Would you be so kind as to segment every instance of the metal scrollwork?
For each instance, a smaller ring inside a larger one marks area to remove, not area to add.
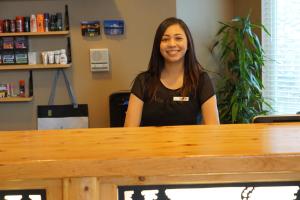
[[[297,187],[299,187],[297,193],[294,194],[296,198],[295,200],[300,200],[300,186]]]
[[[144,200],[144,197],[141,192],[143,191],[140,189],[135,189],[134,192],[131,197],[132,199],[133,200]]]
[[[255,187],[244,187],[246,188],[242,191],[241,196],[241,200],[248,200],[249,199],[252,192],[254,191]]]
[[[159,191],[157,195],[157,200],[170,200],[167,196],[165,190],[166,192],[166,188],[159,188]]]

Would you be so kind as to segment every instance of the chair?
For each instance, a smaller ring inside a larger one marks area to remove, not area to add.
[[[252,121],[254,123],[266,123],[283,122],[300,122],[300,115],[298,114],[293,114],[289,115],[262,115],[254,117]]]
[[[119,92],[113,93],[109,96],[109,101],[110,119],[110,127],[123,127],[127,110],[130,93],[129,91],[123,91]]]

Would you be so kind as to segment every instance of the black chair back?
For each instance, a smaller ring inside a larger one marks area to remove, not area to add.
[[[109,100],[110,119],[110,127],[123,127],[124,125],[125,118],[129,100],[130,92],[126,91],[121,91],[123,92],[117,92],[110,95]]]
[[[300,116],[299,114],[296,114],[292,115],[271,115],[257,116],[253,118],[253,123],[266,123],[283,122],[300,122]]]

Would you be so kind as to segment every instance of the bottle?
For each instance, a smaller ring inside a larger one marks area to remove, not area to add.
[[[56,13],[57,31],[61,31],[63,30],[62,26],[63,28],[62,19],[62,13]]]
[[[0,33],[3,33],[3,20],[0,19]]]
[[[60,52],[60,64],[67,64],[67,60],[66,51],[65,49],[61,49]]]
[[[67,51],[66,49],[67,57],[67,63],[71,63],[72,61],[71,48],[71,44],[70,37],[67,37]]]
[[[23,27],[24,21],[24,17],[22,16],[16,16],[16,32],[23,32],[24,30],[24,25]]]
[[[10,32],[16,32],[16,21],[14,20],[10,20]]]
[[[29,83],[29,97],[32,97],[33,95],[33,81],[32,74],[32,70],[30,70]]]
[[[30,17],[26,16],[25,18],[24,16],[24,32],[30,32]]]
[[[65,19],[64,18],[65,22],[64,26],[66,31],[70,30],[69,29],[69,18],[68,9],[68,5],[65,5],[65,17],[64,15]]]
[[[19,80],[19,96],[21,97],[25,97],[25,80]]]
[[[37,32],[44,32],[44,14],[37,14],[37,18],[36,16],[37,20]]]
[[[9,19],[5,19],[3,22],[3,32],[6,33],[10,32],[10,23],[11,23]]]
[[[49,32],[50,23],[49,14],[50,13],[44,13],[44,30],[45,32]]]
[[[33,32],[37,32],[37,22],[36,17],[33,13],[30,18],[30,31]]]
[[[56,15],[51,15],[50,18],[50,31],[57,31],[57,24]]]

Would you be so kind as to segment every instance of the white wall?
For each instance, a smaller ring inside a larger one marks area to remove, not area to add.
[[[176,8],[177,16],[185,21],[189,27],[192,33],[195,45],[197,57],[199,60],[200,64],[208,70],[218,72],[218,66],[215,60],[213,59],[209,50],[213,42],[218,29],[219,25],[218,21],[225,21],[231,19],[234,15],[234,0],[176,0]],[[217,77],[214,73],[210,73],[215,83]]]

